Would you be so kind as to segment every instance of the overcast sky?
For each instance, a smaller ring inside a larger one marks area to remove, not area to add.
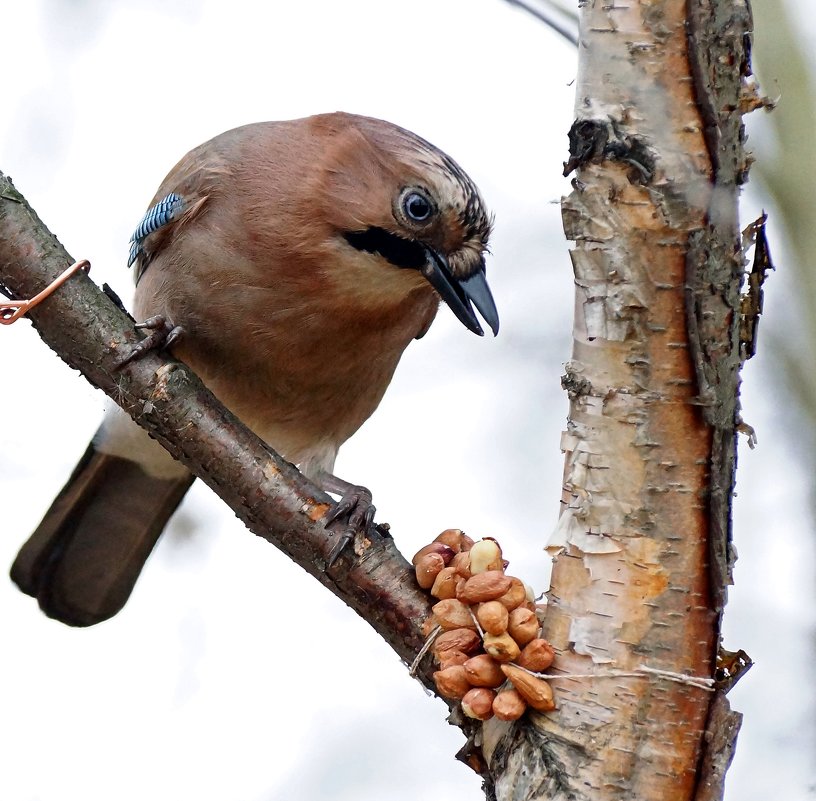
[[[496,536],[538,591],[546,589],[549,561],[542,549],[557,516],[562,461],[558,446],[568,407],[558,381],[571,348],[572,277],[557,202],[570,187],[560,176],[572,114],[576,51],[534,20],[498,0],[418,0],[403,4],[358,0],[319,2],[29,0],[0,8],[6,81],[0,123],[0,164],[75,258],[90,258],[93,278],[129,297],[131,278],[125,268],[128,239],[161,179],[183,153],[212,135],[244,123],[341,109],[386,118],[415,131],[450,153],[475,178],[497,219],[488,273],[503,321],[500,337],[478,339],[443,309],[429,335],[409,348],[381,409],[341,451],[336,472],[372,488],[381,519],[389,521],[406,555],[449,526],[462,527],[475,537]],[[250,534],[206,488],[197,484],[151,560],[128,606],[116,619],[88,630],[71,630],[40,615],[34,602],[0,579],[0,799],[11,801],[261,801],[293,799],[478,801],[478,778],[453,759],[462,735],[443,722],[445,707],[425,693],[371,629],[269,545]],[[798,588],[813,584],[813,541],[805,508],[809,486],[766,380],[763,349],[745,371],[744,416],[759,431],[759,450],[741,448],[736,523],[740,559],[726,619],[726,647],[746,649],[759,663],[730,696],[746,717],[729,783],[728,801],[813,798],[813,696],[808,644],[814,613]],[[4,522],[0,558],[4,571],[67,477],[98,424],[104,399],[45,348],[26,322],[0,332],[4,380],[0,470]],[[765,316],[786,315],[775,277],[769,289]],[[765,201],[748,195],[742,218],[752,220]],[[448,409],[441,427],[431,409]]]

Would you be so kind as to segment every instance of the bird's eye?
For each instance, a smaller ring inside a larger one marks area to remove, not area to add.
[[[431,203],[424,195],[414,191],[409,193],[404,197],[403,204],[403,208],[405,213],[408,218],[416,222],[424,222],[430,217],[433,210]]]

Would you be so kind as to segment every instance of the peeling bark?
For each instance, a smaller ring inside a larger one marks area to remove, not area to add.
[[[616,672],[645,667],[695,677],[713,677],[726,584],[730,581],[730,501],[733,491],[738,417],[739,307],[742,266],[736,192],[746,173],[739,103],[747,73],[750,13],[743,0],[634,0],[625,4],[585,0],[582,4],[579,78],[567,173],[576,170],[572,194],[562,202],[565,235],[576,243],[571,255],[575,274],[574,348],[562,382],[570,398],[570,418],[562,439],[565,461],[562,514],[549,546],[556,555],[544,632],[557,651],[554,674],[595,674],[591,677],[554,681],[558,711],[509,726],[492,725],[489,754],[499,799],[718,799],[740,721],[721,694],[661,676],[620,677]]]

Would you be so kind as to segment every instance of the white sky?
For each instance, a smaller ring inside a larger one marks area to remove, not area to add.
[[[428,337],[410,347],[382,407],[340,454],[338,473],[372,487],[382,520],[389,520],[406,555],[450,525],[497,538],[539,591],[545,588],[550,563],[541,549],[557,514],[561,460],[558,445],[568,406],[558,382],[570,350],[572,279],[556,201],[569,187],[560,175],[572,113],[575,52],[534,20],[497,0],[418,0],[406,5],[362,0],[300,3],[29,0],[0,7],[6,81],[0,123],[0,168],[10,176],[73,256],[93,261],[92,277],[129,296],[130,277],[124,267],[129,236],[165,172],[193,145],[239,123],[341,109],[383,117],[413,129],[453,155],[475,179],[497,218],[489,276],[503,321],[497,340],[472,336],[443,308]],[[271,799],[481,799],[477,777],[453,760],[461,734],[444,723],[444,705],[429,698],[367,626],[266,543],[250,535],[207,489],[197,484],[120,616],[91,630],[72,630],[47,619],[6,580],[0,579],[0,799],[11,801],[267,801]],[[778,398],[769,396],[764,352],[745,370],[744,415],[759,431],[760,449],[741,452],[736,524],[740,562],[726,622],[726,647],[744,647],[759,663],[731,696],[746,718],[729,784],[728,799],[812,799],[812,688],[808,644],[813,624],[812,602],[797,589],[813,582],[813,540],[806,508],[809,486],[783,432]],[[26,323],[0,331],[4,384],[0,471],[4,523],[0,549],[3,571],[60,487],[98,424],[103,398],[50,353]],[[765,314],[785,316],[771,281]],[[429,408],[446,409],[444,425],[427,423]],[[750,220],[763,201],[748,199],[743,219]]]

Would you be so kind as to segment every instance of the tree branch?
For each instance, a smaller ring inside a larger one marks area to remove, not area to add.
[[[130,317],[84,273],[78,273],[30,313],[29,318],[44,341],[72,367],[80,371],[92,385],[104,391],[182,463],[219,495],[252,532],[274,544],[364,618],[391,646],[405,663],[411,663],[424,641],[420,625],[429,614],[429,597],[416,586],[411,568],[390,538],[375,536],[359,559],[341,558],[329,573],[324,570],[325,560],[340,532],[335,525],[327,531],[322,520],[331,500],[234,417],[203,385],[188,367],[162,354],[151,353],[119,370],[115,365],[121,348],[141,339]],[[66,268],[73,261],[6,176],[0,173],[0,290],[13,299],[32,297]],[[428,659],[417,674],[425,686],[432,689]]]
[[[112,291],[103,291],[81,270],[26,316],[46,344],[93,385],[107,394],[156,440],[206,484],[233,510],[252,532],[276,546],[367,621],[408,666],[426,642],[420,627],[430,615],[431,597],[417,586],[413,568],[398,551],[393,539],[375,533],[360,556],[351,561],[347,550],[328,572],[324,566],[343,526],[325,527],[323,518],[332,500],[254,434],[214,397],[190,368],[163,353],[151,352],[119,369],[120,348],[131,345],[142,337]],[[33,297],[66,269],[74,261],[8,178],[0,171],[0,291],[15,300]],[[482,755],[480,723],[463,716],[457,702],[448,702],[450,724],[460,727],[468,740],[455,756],[482,776],[488,796],[492,797],[492,779]],[[414,673],[421,683],[436,695],[430,654],[421,661]]]

